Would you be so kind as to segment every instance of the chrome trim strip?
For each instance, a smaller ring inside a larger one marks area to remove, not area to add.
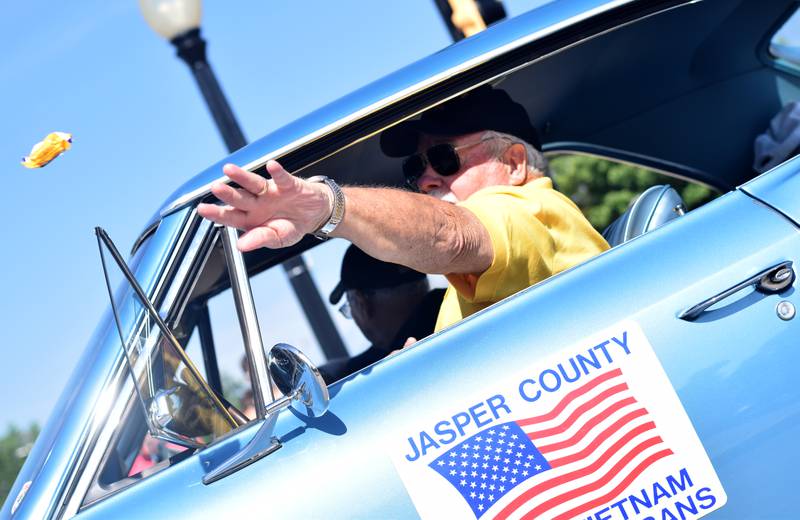
[[[154,222],[142,232],[136,240],[131,248],[130,255],[133,256],[146,239],[153,234],[156,230],[158,226],[159,222]]]
[[[178,268],[175,274],[175,279],[182,282],[171,284],[164,298],[165,302],[171,302],[171,307],[165,318],[165,323],[179,323],[191,295],[198,281],[201,272],[212,252],[216,237],[212,223],[193,212],[191,218],[199,220],[191,242],[185,254],[184,260]],[[187,227],[191,227],[194,223],[189,223]],[[185,285],[188,279],[189,285]]]
[[[284,155],[337,130],[399,101],[431,87],[450,77],[463,73],[496,57],[560,30],[625,4],[630,3],[635,0],[615,0],[566,19],[501,46],[497,47],[486,53],[463,62],[456,66],[436,74],[422,81],[363,108],[336,122],[327,125],[301,138],[263,155],[259,159],[240,166],[244,169],[251,171],[263,166],[268,160]],[[163,217],[198,199],[208,196],[212,184],[226,178],[222,176],[177,198],[162,210],[161,215]],[[448,98],[439,102],[445,102]]]
[[[234,300],[245,345],[246,354],[251,368],[251,376],[254,392],[255,407],[257,411],[258,418],[262,419],[266,417],[266,406],[274,401],[275,397],[273,393],[271,377],[268,370],[263,348],[263,343],[243,254],[237,249],[238,233],[235,228],[225,226],[220,228],[220,232],[229,273]]]

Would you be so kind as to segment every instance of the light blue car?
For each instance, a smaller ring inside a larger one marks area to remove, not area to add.
[[[126,261],[102,228],[96,231],[112,305],[103,317],[0,512],[2,518],[370,518],[578,518],[582,519],[797,518],[797,441],[800,437],[800,320],[796,321],[795,263],[800,257],[800,160],[786,160],[760,176],[753,168],[755,139],[786,104],[800,100],[800,78],[785,41],[774,37],[797,6],[790,0],[625,1],[559,0],[502,23],[373,83],[235,152],[177,189],[147,224]],[[302,177],[324,174],[343,184],[403,185],[400,162],[380,154],[379,132],[487,82],[497,85],[526,107],[551,158],[601,158],[609,164],[636,165],[664,175],[607,230],[611,250],[532,287],[327,387],[302,346],[262,344],[262,332],[283,317],[258,312],[250,278],[323,243],[310,236],[289,249],[238,253],[233,230],[215,226],[196,215],[197,203],[214,200],[208,189],[227,161],[260,173],[273,157]],[[236,389],[252,397],[255,420],[220,374],[219,358],[246,359],[247,387]],[[696,209],[666,185],[678,182],[723,194]],[[209,326],[222,311],[238,326],[220,333]],[[226,294],[228,307],[209,303]]]

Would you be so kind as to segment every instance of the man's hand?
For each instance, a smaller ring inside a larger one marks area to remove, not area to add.
[[[346,207],[344,218],[330,236],[347,239],[376,259],[399,264],[427,273],[441,274],[462,273],[479,275],[491,265],[493,258],[492,244],[488,232],[475,215],[468,210],[426,195],[391,188],[345,187]],[[326,184],[308,182],[293,176],[273,160],[265,166],[273,179],[269,180],[231,164],[224,165],[223,171],[240,189],[221,182],[212,185],[211,192],[227,205],[200,204],[197,211],[200,215],[215,222],[244,230],[237,247],[242,251],[250,251],[260,247],[281,248],[295,244],[306,234],[316,232],[327,220],[333,211],[333,194]]]
[[[418,341],[415,337],[408,337],[404,343],[403,347],[401,348],[405,348],[408,347],[412,345]]]
[[[237,189],[223,182],[215,183],[211,189],[212,193],[228,205],[198,204],[198,212],[201,216],[221,224],[238,228],[245,231],[238,241],[238,248],[242,251],[250,251],[260,247],[281,248],[296,244],[305,234],[312,233],[321,227],[331,214],[333,201],[329,188],[325,184],[310,183],[293,176],[275,161],[268,161],[266,167],[273,180],[269,180],[231,164],[226,164],[222,170],[230,179],[242,187]]]

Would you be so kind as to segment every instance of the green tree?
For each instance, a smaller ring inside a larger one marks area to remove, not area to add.
[[[594,227],[601,232],[627,209],[636,196],[648,188],[657,184],[669,184],[680,194],[689,210],[706,203],[718,195],[715,191],[705,186],[680,180],[645,168],[595,157],[575,154],[551,157],[550,165],[553,178],[559,190],[570,197],[580,208]]]
[[[32,424],[26,432],[13,425],[9,426],[5,435],[0,440],[0,504],[4,503],[17,476],[40,430],[37,424]]]

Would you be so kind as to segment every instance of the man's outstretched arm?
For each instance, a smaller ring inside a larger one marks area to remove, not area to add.
[[[425,195],[387,188],[345,187],[346,205],[344,218],[331,235],[347,239],[372,256],[380,260],[401,264],[425,273],[482,273],[491,265],[493,258],[492,244],[488,232],[475,215],[465,209]],[[307,234],[316,231],[327,221],[332,209],[332,195],[327,185],[307,182],[290,174],[274,161],[269,161],[266,166],[273,180],[269,180],[231,164],[224,166],[223,172],[242,188],[237,189],[221,182],[212,186],[212,193],[228,205],[199,204],[199,215],[222,224],[245,230],[237,245],[244,252],[260,247],[277,248],[291,246]]]

